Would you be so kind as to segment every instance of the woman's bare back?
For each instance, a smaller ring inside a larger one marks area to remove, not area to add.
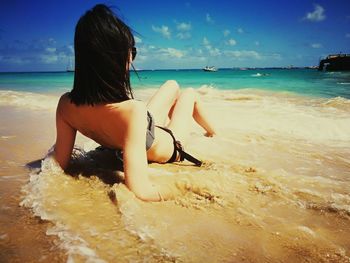
[[[90,105],[80,105],[78,106],[71,102],[69,97],[69,93],[65,93],[60,100],[57,109],[57,118],[61,118],[74,129],[102,145],[110,148],[121,149],[124,144],[125,130],[127,125],[130,120],[128,117],[130,111],[135,103],[141,103],[141,102],[130,100],[118,103],[97,105],[92,106]]]

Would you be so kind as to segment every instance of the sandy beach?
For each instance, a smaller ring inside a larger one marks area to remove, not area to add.
[[[219,127],[220,136],[209,138],[203,137],[201,129],[194,124],[190,142],[187,146],[188,151],[205,161],[204,167],[198,168],[186,163],[165,165],[151,164],[149,171],[152,177],[160,183],[174,186],[180,194],[172,202],[148,203],[138,200],[126,188],[113,168],[113,156],[108,152],[95,151],[96,144],[80,135],[76,143],[86,153],[77,152],[74,162],[75,176],[64,174],[51,159],[47,159],[42,162],[33,162],[30,169],[25,165],[42,158],[55,140],[54,114],[58,95],[36,96],[30,93],[16,92],[2,96],[0,109],[1,205],[0,238],[1,262],[10,262],[184,262],[349,262],[350,252],[350,198],[348,189],[350,185],[350,110],[348,100],[310,98],[284,93],[276,93],[254,90],[222,91],[204,87],[198,90]],[[148,99],[154,90],[140,90],[137,95],[142,99]]]

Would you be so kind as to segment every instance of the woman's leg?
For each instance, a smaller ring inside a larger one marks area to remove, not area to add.
[[[189,127],[193,117],[199,125],[204,128],[206,132],[206,136],[212,136],[216,134],[214,127],[209,118],[203,105],[199,98],[198,94],[194,90],[190,88],[182,92],[181,93],[175,103],[170,112],[171,118],[169,123],[168,128],[171,129],[179,140],[185,142],[190,132]]]
[[[148,110],[151,112],[155,119],[156,125],[164,126],[168,120],[169,114],[172,108],[175,103],[179,93],[179,86],[177,82],[173,80],[169,80],[164,83],[148,102],[147,105]]]

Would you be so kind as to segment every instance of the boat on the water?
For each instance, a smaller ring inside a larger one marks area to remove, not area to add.
[[[319,66],[318,69],[320,71],[346,71],[350,70],[350,54],[343,54],[339,53],[341,54],[333,54],[329,55],[324,59],[320,60]]]
[[[217,68],[213,66],[207,66],[203,68],[204,71],[211,72],[216,72],[217,70]]]

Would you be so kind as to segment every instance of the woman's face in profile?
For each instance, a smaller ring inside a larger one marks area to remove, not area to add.
[[[129,52],[129,59],[127,67],[128,68],[130,69],[130,67],[133,61],[133,56],[131,50]]]

